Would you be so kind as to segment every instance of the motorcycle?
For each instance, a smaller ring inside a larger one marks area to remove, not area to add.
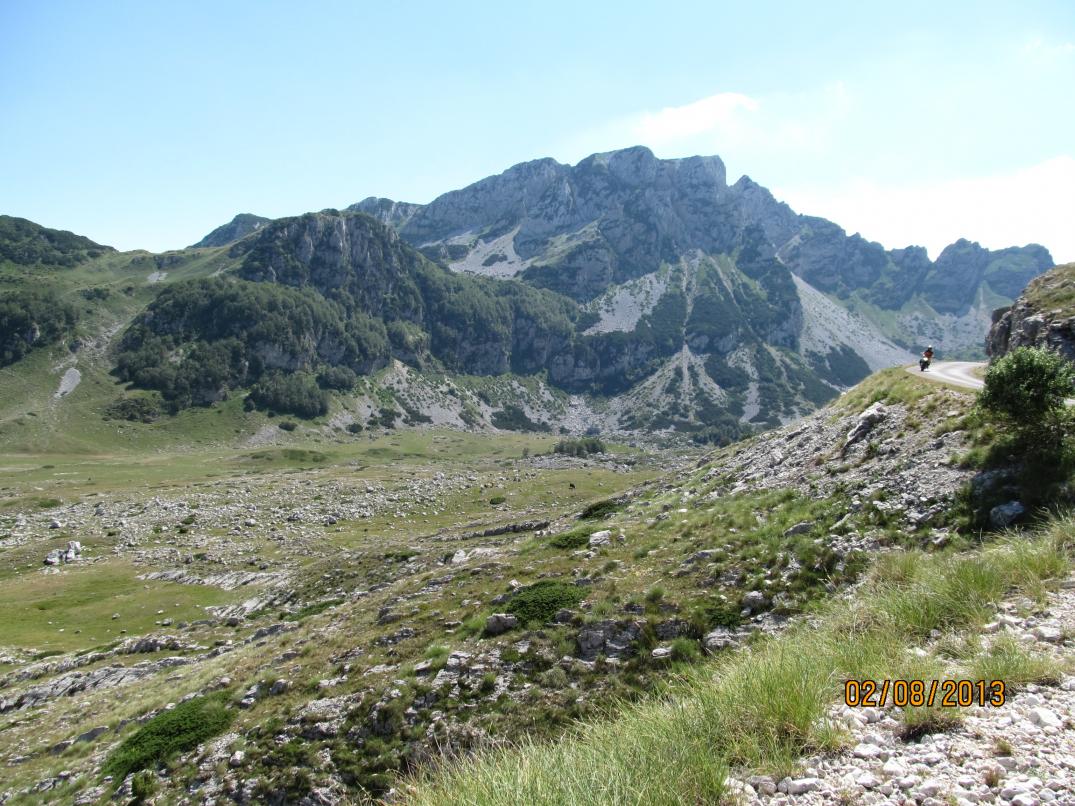
[[[919,363],[920,371],[924,371],[923,372],[929,368],[931,362],[930,358],[923,357],[919,359]]]

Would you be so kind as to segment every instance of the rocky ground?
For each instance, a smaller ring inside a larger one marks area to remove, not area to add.
[[[393,774],[444,752],[493,746],[522,736],[555,737],[573,720],[600,713],[611,700],[643,696],[672,668],[737,646],[755,633],[779,631],[813,600],[853,584],[867,554],[893,545],[942,546],[952,537],[947,517],[956,493],[974,474],[954,461],[968,439],[961,425],[969,397],[932,386],[925,403],[895,400],[829,409],[702,460],[673,453],[646,460],[631,452],[582,459],[545,454],[468,466],[457,461],[415,472],[404,464],[372,472],[363,465],[237,472],[190,487],[146,495],[102,494],[60,507],[12,512],[0,519],[0,546],[15,562],[17,584],[125,564],[142,584],[217,591],[224,599],[205,606],[199,617],[178,620],[161,608],[148,631],[127,633],[128,612],[95,628],[110,631],[109,642],[46,657],[25,647],[3,648],[0,707],[0,802],[96,802],[113,791],[131,792],[132,781],[101,781],[96,772],[123,739],[177,701],[214,691],[226,692],[237,716],[230,730],[182,757],[155,785],[190,802],[345,803],[360,786],[381,796],[391,792]],[[803,772],[812,793],[828,793],[850,774],[819,758]],[[562,600],[534,621],[512,607],[540,582]],[[888,746],[886,716],[860,727],[862,742]],[[646,463],[655,460],[668,474],[639,485]],[[872,758],[858,773],[882,776]],[[1048,708],[1056,692],[1035,693]]]
[[[1015,600],[1003,603],[984,637],[986,645],[1002,637],[1013,637],[1023,645],[1052,657],[1069,672],[1054,686],[1027,685],[1010,693],[1004,705],[961,709],[959,722],[949,730],[926,735],[915,742],[901,738],[904,723],[898,708],[850,708],[842,704],[833,710],[831,718],[848,729],[847,752],[834,756],[816,756],[804,760],[801,772],[778,781],[763,775],[732,782],[741,803],[774,806],[820,806],[833,803],[896,804],[903,806],[966,806],[983,803],[1035,806],[1042,804],[1075,804],[1075,676],[1069,676],[1075,656],[1075,576],[1049,598],[1047,608],[1027,618],[1028,602]]]

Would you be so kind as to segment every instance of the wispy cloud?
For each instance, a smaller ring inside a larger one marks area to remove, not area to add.
[[[852,103],[850,93],[841,81],[799,93],[778,93],[757,97],[737,92],[720,92],[682,105],[644,111],[619,118],[577,133],[554,150],[563,159],[574,160],[592,153],[638,144],[647,145],[666,158],[702,153],[727,155],[738,150],[816,151],[829,145],[833,130],[846,115]]]
[[[730,92],[716,94],[682,106],[665,108],[655,113],[645,113],[637,120],[629,121],[627,127],[639,141],[658,147],[669,145],[703,134],[713,135],[722,138],[738,138],[752,126],[752,119],[761,107],[758,100],[744,94]]]
[[[1043,37],[1037,36],[1026,40],[1021,49],[1024,54],[1036,59],[1056,60],[1075,56],[1075,42],[1049,40]]]
[[[868,181],[858,181],[829,189],[777,187],[773,193],[800,212],[827,217],[847,229],[891,248],[914,244],[925,246],[934,258],[944,246],[964,236],[992,248],[1036,242],[1048,247],[1057,263],[1075,261],[1075,193],[1075,156],[1063,155],[1009,173],[920,184],[886,185]]]

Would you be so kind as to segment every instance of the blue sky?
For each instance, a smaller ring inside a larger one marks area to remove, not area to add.
[[[573,163],[589,153],[642,143],[664,157],[719,153],[732,179],[747,173],[802,212],[823,215],[888,247],[924,243],[932,253],[960,235],[993,247],[1039,240],[1061,261],[1075,256],[1075,2],[827,3],[609,3],[109,2],[0,1],[0,211],[75,231],[121,248],[165,249],[186,246],[239,211],[279,216],[347,204],[373,194],[421,203],[521,161],[546,156]]]

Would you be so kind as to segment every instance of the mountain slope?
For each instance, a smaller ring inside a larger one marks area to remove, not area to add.
[[[235,242],[258,230],[273,220],[252,214],[243,213],[237,215],[228,223],[216,228],[199,241],[189,248],[204,248],[225,246]]]
[[[532,284],[556,290],[584,303],[646,276],[665,263],[673,263],[692,252],[733,255],[746,242],[759,242],[808,284],[872,322],[875,339],[885,336],[905,349],[916,349],[921,339],[919,311],[928,319],[949,318],[940,330],[939,347],[951,353],[980,351],[978,336],[968,337],[965,330],[978,327],[995,303],[1012,299],[1027,281],[1053,264],[1047,250],[1035,245],[991,251],[964,240],[951,245],[932,263],[922,247],[887,250],[826,220],[798,214],[747,176],[728,186],[724,164],[715,156],[660,161],[647,149],[639,147],[592,156],[571,167],[546,159],[521,164],[460,190],[448,192],[422,208],[407,204],[407,215],[386,217],[410,243],[456,270],[499,277],[518,276]],[[391,202],[375,199],[378,208],[390,209]]]
[[[276,410],[327,412],[327,401],[313,386],[312,376],[332,366],[365,375],[395,358],[416,367],[482,376],[543,374],[549,385],[568,394],[593,396],[602,401],[584,420],[586,428],[645,430],[675,429],[727,440],[740,434],[744,423],[778,424],[818,405],[869,372],[869,366],[843,347],[813,343],[814,350],[799,354],[802,308],[791,272],[752,241],[744,242],[735,258],[697,252],[661,269],[665,278],[659,298],[629,326],[601,326],[602,316],[555,292],[522,282],[452,273],[416,251],[392,231],[365,214],[327,211],[273,222],[228,250],[240,262],[234,278],[204,279],[167,289],[126,332],[118,357],[120,377],[160,391],[178,407],[224,399],[229,392],[262,382],[295,387],[293,396],[318,402]]]
[[[0,264],[5,262],[25,266],[43,265],[70,268],[114,250],[110,247],[97,244],[88,238],[64,231],[47,228],[25,219],[0,214]]]

